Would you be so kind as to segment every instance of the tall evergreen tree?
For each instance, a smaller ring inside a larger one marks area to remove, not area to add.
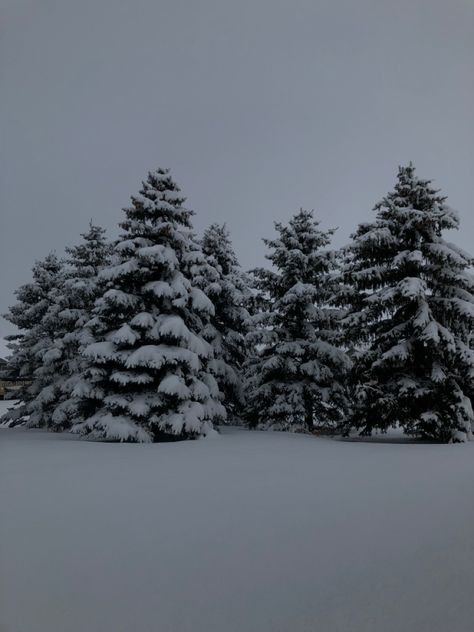
[[[18,328],[19,333],[9,337],[10,354],[6,369],[10,377],[26,379],[30,382],[17,393],[19,404],[5,413],[1,421],[14,425],[26,421],[30,426],[40,425],[41,421],[38,417],[34,403],[48,381],[45,365],[46,356],[55,335],[54,322],[51,317],[63,284],[63,262],[52,252],[43,260],[36,262],[32,271],[32,281],[20,287],[16,293],[17,301],[4,317]]]
[[[263,295],[263,311],[254,317],[255,327],[249,338],[255,349],[255,354],[248,366],[248,415],[252,425],[285,429],[335,427],[340,421],[347,407],[346,393],[342,381],[350,363],[346,354],[338,345],[339,336],[338,323],[339,311],[328,305],[335,288],[333,280],[337,262],[336,254],[327,249],[334,230],[321,231],[311,212],[300,210],[290,221],[288,227],[276,222],[275,227],[279,235],[276,240],[263,240],[271,251],[266,257],[273,263],[274,270],[258,269],[254,272],[258,289]]]
[[[199,281],[201,288],[214,304],[215,311],[203,333],[204,337],[213,345],[214,357],[210,366],[217,380],[220,390],[224,396],[224,400],[229,419],[237,419],[241,416],[244,402],[243,375],[243,367],[246,357],[246,348],[245,336],[249,329],[250,317],[247,307],[251,293],[246,276],[242,271],[232,246],[229,233],[225,226],[214,223],[206,229],[201,242],[201,247],[206,259],[206,265],[203,269]]]
[[[80,389],[81,406],[92,413],[74,426],[74,431],[98,437],[128,441],[156,441],[177,438],[193,438],[211,432],[214,422],[225,417],[217,384],[209,369],[213,356],[212,346],[203,339],[202,332],[214,311],[213,305],[194,281],[205,258],[196,243],[191,224],[192,211],[183,208],[184,198],[167,170],[159,169],[149,173],[139,194],[133,197],[131,207],[125,209],[125,219],[121,225],[124,232],[115,248],[115,262],[99,275],[107,282],[107,288],[98,300],[89,328],[96,341],[83,350],[90,362]]]
[[[473,261],[472,257],[444,239],[443,231],[458,228],[459,220],[457,214],[447,206],[445,197],[432,187],[430,181],[416,178],[414,166],[410,165],[399,169],[397,182],[394,189],[375,207],[376,217],[374,222],[360,225],[347,249],[344,275],[347,286],[342,302],[350,311],[346,322],[348,336],[356,345],[354,377],[354,408],[345,428],[355,427],[366,435],[377,429],[383,431],[399,423],[409,434],[446,441],[463,440],[471,436],[472,406],[468,395],[473,392],[474,368],[474,354],[468,340],[474,326],[474,278],[468,269]]]

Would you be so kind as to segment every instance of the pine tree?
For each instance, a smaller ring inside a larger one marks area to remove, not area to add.
[[[40,424],[56,431],[64,430],[70,427],[80,414],[78,407],[80,399],[75,395],[76,391],[80,392],[82,376],[86,366],[82,351],[85,346],[93,341],[86,325],[91,318],[94,305],[101,289],[98,274],[108,262],[111,252],[111,244],[105,239],[105,229],[90,223],[89,230],[82,235],[83,241],[77,246],[66,248],[68,267],[66,271],[61,293],[57,297],[53,312],[56,320],[56,334],[51,341],[51,346],[45,358],[45,370],[50,377],[45,386],[48,396],[45,401],[40,392],[36,406]]]
[[[350,312],[345,322],[348,336],[356,345],[354,376],[354,410],[346,425],[346,431],[353,427],[365,434],[399,425],[409,434],[445,441],[464,440],[471,435],[472,405],[468,395],[473,392],[474,368],[474,354],[468,340],[474,325],[474,277],[467,271],[473,261],[472,257],[444,239],[443,231],[458,228],[459,220],[457,214],[447,206],[445,197],[432,187],[430,181],[416,178],[414,166],[410,165],[399,169],[397,182],[394,189],[375,207],[376,217],[374,222],[360,225],[347,251],[344,276],[347,288],[343,295],[343,302]]]
[[[108,284],[103,294],[98,300],[89,327],[95,341],[87,346],[84,352],[90,363],[80,389],[81,408],[92,412],[73,427],[74,431],[92,436],[125,441],[155,441],[182,438],[194,438],[212,431],[213,423],[226,416],[217,384],[209,369],[209,363],[212,359],[212,347],[202,338],[202,332],[213,313],[213,305],[195,282],[195,277],[205,262],[192,231],[191,221],[192,211],[183,208],[184,198],[167,170],[160,169],[149,173],[139,194],[133,197],[131,207],[125,209],[125,219],[121,225],[124,232],[115,247],[115,261],[99,275]]]
[[[311,212],[300,210],[290,221],[288,227],[276,222],[275,227],[280,235],[276,240],[263,240],[271,252],[267,256],[274,266],[273,270],[258,269],[254,271],[257,287],[263,295],[263,310],[254,317],[255,330],[248,336],[256,351],[248,366],[248,417],[252,425],[282,429],[300,429],[333,428],[339,423],[347,407],[346,395],[342,380],[349,367],[349,359],[343,350],[338,347],[338,321],[339,311],[328,306],[334,288],[334,273],[337,263],[336,254],[326,249],[334,231],[321,231]]]
[[[19,329],[19,333],[9,337],[9,347],[11,354],[7,360],[7,371],[10,377],[25,379],[31,382],[17,393],[19,404],[4,414],[2,421],[13,425],[26,421],[31,426],[40,425],[41,421],[38,417],[34,402],[46,385],[47,379],[45,366],[46,356],[55,334],[52,312],[63,283],[63,264],[53,252],[43,260],[36,262],[32,271],[32,281],[20,287],[16,293],[17,303],[11,307],[5,317]],[[47,391],[43,397],[49,397]]]
[[[247,353],[245,338],[249,328],[250,316],[246,307],[251,293],[246,276],[242,271],[232,246],[229,233],[225,226],[214,223],[206,229],[201,242],[201,247],[206,259],[206,265],[202,270],[199,285],[214,304],[215,311],[203,333],[204,337],[214,348],[214,358],[210,364],[210,368],[217,379],[220,391],[223,393],[228,419],[237,419],[241,416],[244,404],[243,367]]]

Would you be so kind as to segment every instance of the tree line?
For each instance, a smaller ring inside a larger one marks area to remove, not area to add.
[[[6,375],[30,380],[19,393],[19,402],[3,416],[3,423],[77,433],[95,439],[143,442],[196,438],[213,432],[223,424],[245,424],[254,428],[369,435],[399,426],[409,435],[448,442],[469,440],[474,430],[474,294],[473,257],[445,239],[445,231],[459,228],[459,219],[430,181],[417,178],[413,164],[399,168],[395,187],[374,208],[374,221],[359,225],[343,249],[330,248],[334,230],[323,230],[312,211],[299,210],[287,224],[275,223],[276,237],[264,241],[271,266],[244,273],[236,256],[226,227],[213,223],[199,239],[193,230],[191,211],[168,169],[152,170],[124,212],[119,239],[110,243],[101,227],[91,224],[78,245],[66,249],[63,259],[52,253],[34,264],[31,281],[16,290],[16,302],[5,316],[19,331],[9,339]]]

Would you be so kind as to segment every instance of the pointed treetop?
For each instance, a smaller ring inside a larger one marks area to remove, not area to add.
[[[151,230],[153,233],[160,232],[166,222],[180,225],[191,230],[191,223],[190,219],[194,212],[183,207],[186,198],[180,193],[180,189],[171,176],[169,169],[160,168],[154,171],[150,171],[146,180],[142,182],[142,187],[137,195],[131,196],[132,206],[124,209],[126,220],[119,225],[129,233],[139,233],[144,235]]]
[[[207,257],[212,256],[217,264],[221,269],[224,275],[229,274],[233,268],[240,266],[231,242],[230,234],[225,224],[213,223],[205,230],[201,244],[202,250]]]
[[[106,235],[106,230],[102,227],[93,224],[91,219],[89,223],[89,230],[81,234],[82,242],[74,246],[69,246],[64,249],[69,256],[66,262],[77,268],[89,267],[90,268],[96,268],[103,265],[113,246],[107,242]]]
[[[263,239],[264,243],[273,251],[265,255],[277,268],[292,276],[299,278],[304,278],[306,272],[313,274],[315,269],[321,266],[325,267],[325,259],[322,255],[321,249],[329,245],[331,241],[331,237],[337,229],[330,229],[323,231],[319,229],[320,222],[314,216],[314,212],[301,209],[290,219],[288,226],[276,221],[274,225],[280,236],[276,239]]]
[[[393,191],[389,193],[373,208],[380,213],[380,217],[387,217],[397,209],[406,209],[417,214],[418,218],[410,217],[410,224],[415,228],[421,229],[421,223],[425,223],[427,218],[423,213],[429,212],[433,220],[431,228],[437,236],[444,230],[457,229],[459,225],[459,215],[446,204],[446,196],[440,195],[440,190],[432,187],[432,180],[418,178],[415,174],[415,167],[411,161],[407,166],[399,166],[396,183]]]

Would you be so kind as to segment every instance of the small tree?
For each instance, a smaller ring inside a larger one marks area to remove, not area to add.
[[[64,279],[63,264],[53,252],[43,260],[36,262],[32,271],[33,281],[20,287],[16,292],[17,303],[11,307],[5,317],[19,329],[19,333],[9,337],[9,348],[11,353],[7,362],[7,372],[10,377],[24,379],[30,382],[17,393],[18,405],[4,414],[2,420],[13,425],[26,421],[31,426],[41,425],[42,420],[35,405],[36,399],[48,383],[47,369],[45,367],[46,355],[51,346],[55,333],[54,312]],[[45,392],[44,397],[46,401],[51,394]]]
[[[203,339],[202,332],[214,312],[213,304],[197,285],[195,277],[204,261],[203,255],[196,244],[191,225],[192,212],[183,207],[184,199],[168,170],[159,169],[149,173],[139,194],[133,197],[131,207],[125,209],[125,219],[121,225],[124,232],[115,247],[115,261],[99,275],[108,284],[98,301],[89,328],[96,340],[83,351],[90,362],[77,395],[81,400],[81,407],[92,412],[74,427],[74,431],[94,436],[125,441],[155,441],[180,438],[194,438],[212,431],[213,423],[225,417],[217,384],[209,369],[213,356],[212,346]]]
[[[254,318],[255,330],[248,336],[255,349],[255,354],[248,364],[248,416],[253,426],[289,429],[327,427],[335,427],[341,420],[347,408],[347,399],[342,380],[349,367],[349,358],[339,346],[338,311],[328,305],[334,289],[334,273],[337,263],[335,254],[325,248],[329,245],[333,230],[321,231],[311,212],[300,210],[290,221],[288,227],[276,222],[275,227],[279,234],[276,240],[263,240],[272,251],[267,256],[274,266],[274,270],[257,269],[254,273],[257,286],[263,296],[263,310]]]
[[[220,390],[223,394],[229,420],[239,418],[242,413],[244,401],[243,379],[242,372],[247,353],[245,336],[249,329],[250,316],[246,306],[251,294],[247,279],[240,266],[232,246],[228,230],[223,226],[214,223],[205,231],[201,244],[207,265],[203,267],[199,281],[200,286],[213,303],[215,311],[204,331],[204,335],[213,347],[214,355],[210,367],[216,377]]]
[[[385,431],[392,426],[401,425],[407,433],[445,441],[464,440],[470,436],[473,413],[468,394],[473,392],[474,355],[468,341],[474,325],[474,278],[468,270],[473,258],[442,238],[443,231],[458,228],[459,220],[457,214],[445,204],[445,198],[432,188],[430,181],[416,178],[414,166],[410,165],[399,169],[397,182],[394,189],[375,208],[376,218],[373,223],[360,225],[347,249],[344,275],[347,286],[342,302],[350,312],[345,322],[348,336],[358,347],[355,355],[353,412],[346,425],[346,431],[353,427],[368,435],[375,429]]]
[[[46,368],[51,378],[47,387],[52,396],[48,400],[48,406],[41,412],[43,424],[56,431],[68,429],[82,412],[78,410],[80,400],[75,394],[80,391],[83,372],[86,367],[86,361],[82,354],[84,347],[94,341],[86,325],[92,317],[92,310],[102,288],[98,278],[99,273],[109,261],[111,253],[111,245],[106,239],[104,229],[91,223],[87,232],[82,235],[83,241],[78,245],[66,249],[68,267],[66,271],[62,291],[55,308],[57,322],[56,333],[46,359]],[[40,396],[38,403],[40,410],[42,401]]]

